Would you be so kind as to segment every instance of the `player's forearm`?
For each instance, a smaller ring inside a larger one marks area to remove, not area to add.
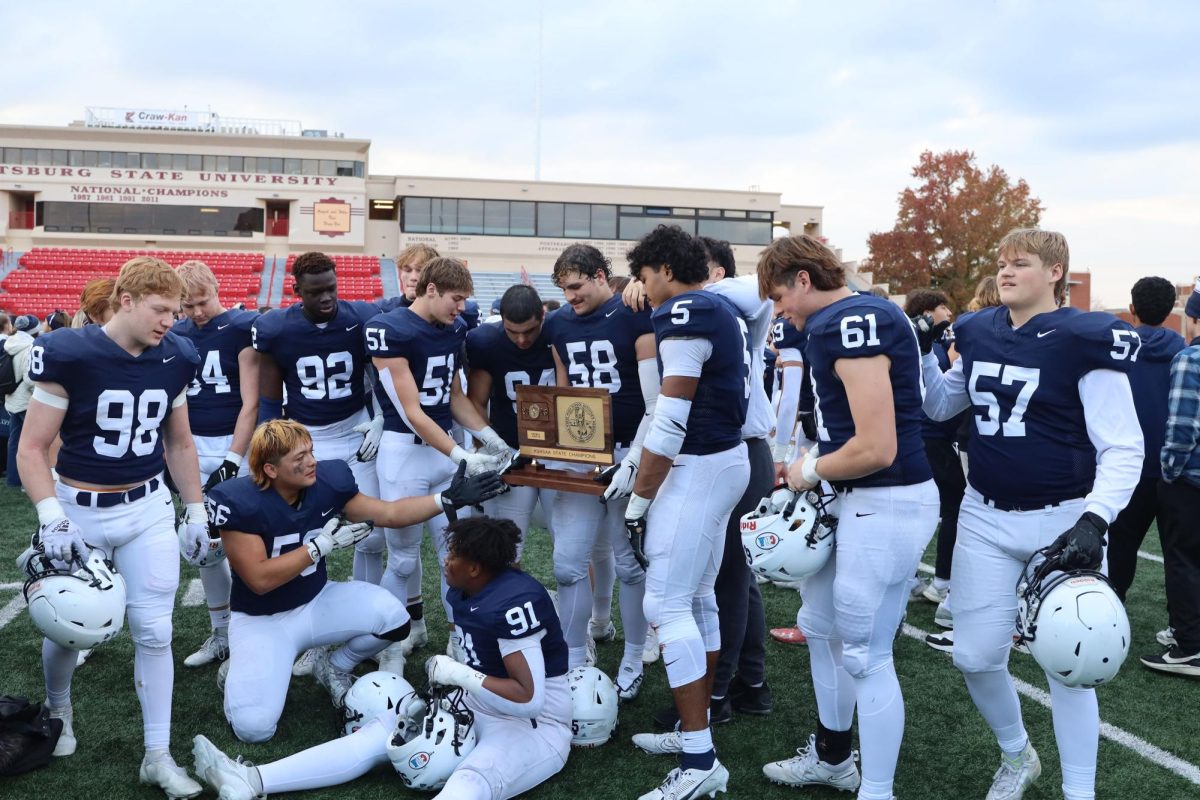
[[[939,421],[950,419],[970,406],[970,399],[966,389],[966,383],[962,371],[962,361],[955,362],[950,371],[943,373],[935,355],[931,353],[921,357],[922,376],[925,386],[925,393],[922,409],[931,419]]]
[[[56,495],[55,484],[51,471],[49,456],[49,447],[39,446],[22,438],[19,444],[16,461],[24,490],[28,497],[35,505],[42,500]]]
[[[193,439],[189,436],[181,436],[176,442],[173,437],[164,443],[164,458],[184,504],[203,503],[203,498],[200,485],[198,459]]]
[[[866,437],[855,435],[834,453],[820,456],[817,463],[817,471],[822,479],[828,481],[839,481],[850,480],[870,475],[888,467],[896,460],[897,446],[895,436]]]
[[[388,502],[380,502],[385,508],[380,517],[375,519],[376,524],[388,528],[402,528],[419,524],[443,513],[443,509],[432,494],[424,497],[406,498]]]
[[[453,419],[465,428],[472,431],[479,431],[488,426],[488,422],[485,416],[466,395],[458,392],[453,392],[451,398],[451,412]]]
[[[257,423],[258,413],[258,405],[257,401],[252,404],[243,403],[236,422],[230,446],[230,451],[243,457],[247,455],[248,447]]]
[[[441,426],[426,414],[418,402],[404,406],[405,417],[416,435],[440,452],[448,456],[457,443]]]
[[[642,498],[653,498],[665,480],[673,464],[673,459],[644,448],[633,492]]]
[[[295,578],[314,564],[306,547],[300,547],[275,557],[266,557],[265,552],[261,556],[246,558],[230,554],[230,564],[233,570],[247,587],[256,594],[262,595],[281,587]],[[248,535],[238,532],[227,533],[223,531],[222,538],[228,552],[232,551],[230,544],[230,537],[243,537]]]

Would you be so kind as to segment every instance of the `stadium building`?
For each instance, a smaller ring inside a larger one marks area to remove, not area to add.
[[[85,120],[63,127],[0,126],[0,222],[3,246],[0,310],[42,314],[56,308],[73,309],[84,281],[111,273],[133,254],[154,253],[175,264],[192,256],[211,262],[222,281],[222,300],[254,307],[290,303],[289,257],[316,248],[338,259],[341,294],[351,300],[398,294],[394,255],[410,244],[425,243],[466,261],[476,277],[478,299],[485,303],[525,273],[538,289],[548,289],[552,263],[568,242],[581,241],[595,245],[621,269],[627,247],[659,223],[678,224],[689,232],[731,241],[741,271],[751,269],[776,228],[822,235],[822,207],[783,205],[780,193],[766,192],[370,174],[370,142],[302,128],[296,121],[223,118],[211,112],[89,108]]]

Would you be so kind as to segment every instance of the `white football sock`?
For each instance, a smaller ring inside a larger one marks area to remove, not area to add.
[[[585,665],[586,657],[586,645],[589,634],[588,625],[591,607],[591,589],[586,579],[569,583],[558,583],[558,599],[560,622],[569,652],[569,669]]]
[[[835,731],[848,731],[852,727],[856,698],[854,683],[842,665],[842,641],[814,638],[808,639],[811,672],[820,722],[825,728]]]
[[[1047,676],[1051,695],[1053,724],[1062,768],[1064,797],[1070,800],[1090,800],[1095,797],[1095,784],[1100,721],[1095,689],[1074,688],[1068,687]]]
[[[858,797],[862,800],[891,800],[892,789],[904,727],[905,713],[901,691],[893,663],[889,661],[886,667],[861,678],[853,678],[858,706],[859,730],[862,770],[862,780]]]
[[[394,719],[387,724],[377,717],[349,736],[340,737],[279,760],[258,767],[263,793],[270,794],[327,787],[342,784],[361,776],[375,767],[388,763],[386,744],[392,732]]]
[[[215,630],[223,629],[227,630],[231,615],[229,604],[232,582],[229,563],[226,559],[216,564],[199,568],[199,574],[205,595],[210,617],[211,627]]]
[[[44,639],[42,649],[43,670],[49,706],[63,710],[71,705],[71,680],[77,664],[78,651],[63,647],[48,639]]]
[[[616,579],[615,562],[611,547],[606,539],[597,536],[597,547],[593,550],[591,563],[593,576],[592,597],[592,608],[591,617],[598,621],[608,621],[611,617],[611,612],[614,584]]]
[[[173,661],[171,648],[167,646],[151,648],[137,645],[135,641],[134,677],[136,690],[141,706],[146,750],[169,749],[173,683]]]
[[[987,723],[992,729],[1003,752],[1011,758],[1019,756],[1028,742],[1028,737],[1023,725],[1019,700],[1010,673],[1006,669],[981,672],[963,672],[964,678],[973,701]]]

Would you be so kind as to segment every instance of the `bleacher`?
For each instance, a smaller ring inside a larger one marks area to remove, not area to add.
[[[371,301],[385,297],[380,276],[381,271],[379,258],[365,255],[330,255],[336,265],[338,298],[342,300],[362,300]],[[289,275],[297,254],[290,254],[282,270],[286,278],[283,283],[281,307],[288,307],[299,300],[293,292],[294,283]]]
[[[58,308],[73,314],[78,307],[80,293],[87,282],[96,278],[115,277],[124,263],[137,256],[153,256],[175,267],[187,260],[201,260],[212,269],[220,284],[219,296],[222,303],[227,308],[243,302],[250,309],[257,308],[257,298],[262,278],[263,262],[262,254],[212,251],[87,249],[81,248],[33,248],[19,258],[19,268],[0,281],[0,309],[12,313],[28,313],[42,316]]]
[[[485,318],[494,299],[500,297],[510,287],[521,282],[521,272],[473,272],[472,277],[474,288],[474,298],[478,303]],[[543,301],[554,299],[562,302],[563,298],[562,290],[555,286],[549,273],[529,273],[529,279]]]

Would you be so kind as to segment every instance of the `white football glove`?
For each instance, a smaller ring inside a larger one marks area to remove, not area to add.
[[[467,466],[466,471],[467,476],[472,476],[488,471],[499,471],[503,464],[503,459],[485,452],[469,452],[460,446],[455,445],[449,456],[456,464],[465,462]],[[506,447],[506,457],[508,452]]]
[[[83,531],[67,517],[57,498],[49,497],[44,499],[36,504],[39,522],[38,544],[46,556],[56,561],[70,562],[77,556],[81,561],[90,550],[83,538]]]
[[[186,506],[184,519],[180,523],[177,529],[181,553],[188,563],[195,565],[201,560],[202,555],[206,554],[210,546],[210,539],[208,529],[208,521],[204,503],[194,503]]]
[[[486,426],[478,433],[477,437],[483,444],[483,452],[499,459],[504,459],[510,456],[512,449],[508,445],[491,426]]]
[[[482,689],[485,675],[445,655],[434,655],[426,661],[426,672],[430,684],[442,686],[457,686],[469,691]]]
[[[334,551],[350,547],[367,537],[372,531],[374,526],[371,522],[349,523],[335,517],[327,522],[320,533],[309,542],[310,554],[314,548],[317,552],[317,557],[314,561],[327,557]]]
[[[383,434],[384,420],[382,414],[378,414],[368,422],[354,426],[353,431],[363,433],[364,439],[357,452],[357,457],[360,462],[369,462],[375,460],[377,455],[380,441]]]
[[[642,451],[636,447],[631,449],[627,455],[620,463],[612,476],[612,480],[602,496],[605,502],[626,497],[632,493],[634,485],[638,473]]]

